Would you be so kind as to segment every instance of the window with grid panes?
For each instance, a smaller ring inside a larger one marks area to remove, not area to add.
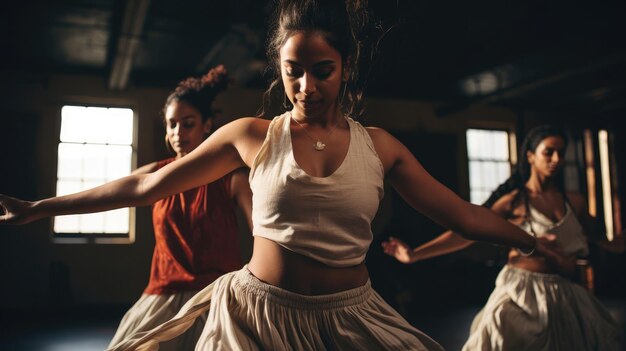
[[[511,173],[509,143],[509,132],[501,130],[473,129],[467,129],[466,135],[468,158],[469,179],[470,191],[470,202],[477,204],[482,204],[488,198],[492,191],[509,177]]]
[[[114,108],[75,106],[65,105],[61,111],[61,120],[60,141],[58,145],[58,159],[56,196],[73,193],[88,189],[130,174],[132,166],[133,155],[134,115],[133,110],[126,108]],[[54,218],[53,229],[56,238],[77,238],[89,236],[103,238],[128,238],[131,230],[132,211],[129,207],[110,211],[89,214],[58,216]]]

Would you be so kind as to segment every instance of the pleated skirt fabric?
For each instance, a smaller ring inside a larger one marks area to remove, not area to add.
[[[498,276],[495,288],[484,307],[475,318],[472,324],[469,337],[462,351],[586,351],[597,350],[607,351],[618,350],[621,337],[618,326],[610,314],[594,296],[581,286],[558,275],[537,273],[509,266],[505,266]]]
[[[196,295],[197,291],[187,291],[173,294],[155,295],[157,294],[143,294],[140,298],[126,313],[121,321],[115,334],[109,345],[110,348],[135,334],[148,331],[171,319],[182,307],[190,298]],[[196,344],[202,332],[207,313],[199,317],[193,325],[181,336],[173,340],[161,344],[159,350],[164,351],[175,351],[194,350]]]
[[[194,323],[195,318],[209,310],[207,322],[195,350],[273,350],[277,351],[290,350],[443,350],[440,345],[412,326],[393,309],[372,289],[369,281],[363,286],[333,294],[310,296],[300,295],[262,282],[254,277],[245,266],[242,270],[224,275],[191,299],[173,319],[148,332],[137,335],[116,346],[110,350],[157,350],[159,342],[175,338]]]

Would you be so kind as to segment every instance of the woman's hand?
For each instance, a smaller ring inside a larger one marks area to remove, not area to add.
[[[412,257],[412,250],[406,243],[401,240],[394,237],[390,237],[389,240],[382,243],[382,246],[386,254],[396,258],[399,261],[406,264],[413,263],[414,261]]]
[[[552,234],[545,234],[542,236],[536,238],[536,246],[533,255],[542,256],[547,258],[550,257],[556,257],[557,255],[561,255],[561,250],[560,246],[556,243],[556,235]]]
[[[537,238],[537,245],[534,254],[545,258],[546,263],[561,275],[570,278],[574,275],[576,267],[575,266],[575,261],[574,257],[564,255],[560,247],[556,242],[556,235],[550,234],[546,234],[543,236]]]
[[[0,194],[0,209],[2,212],[0,215],[0,224],[25,224],[30,222],[36,219],[30,214],[32,206],[32,202],[26,201],[21,200]]]

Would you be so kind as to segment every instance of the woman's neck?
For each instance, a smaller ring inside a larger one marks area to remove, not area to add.
[[[525,186],[528,192],[533,193],[539,194],[548,191],[556,189],[556,187],[553,177],[548,177],[542,176],[534,172],[532,172],[530,177],[528,181],[526,182]]]
[[[316,116],[306,116],[294,108],[290,111],[291,117],[297,121],[302,124],[314,125],[318,126],[322,128],[333,128],[339,124],[343,118],[343,116],[339,108],[337,106],[336,108],[332,108]]]

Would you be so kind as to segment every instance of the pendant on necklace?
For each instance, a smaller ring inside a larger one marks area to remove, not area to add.
[[[314,145],[314,149],[318,151],[322,151],[324,150],[326,146],[322,141],[318,140],[319,141],[316,141]]]

